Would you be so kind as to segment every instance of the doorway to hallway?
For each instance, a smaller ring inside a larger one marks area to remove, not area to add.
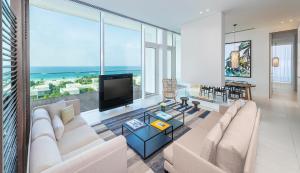
[[[296,96],[297,88],[297,30],[292,30],[290,31],[286,31],[274,33],[271,34],[272,39],[271,52],[271,76],[270,74],[271,80],[271,97],[278,96],[288,96],[286,97]]]

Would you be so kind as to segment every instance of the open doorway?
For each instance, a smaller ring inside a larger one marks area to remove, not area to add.
[[[277,96],[296,97],[297,87],[297,30],[290,30],[292,31],[287,31],[272,33],[271,36],[271,88],[272,92],[271,97]]]

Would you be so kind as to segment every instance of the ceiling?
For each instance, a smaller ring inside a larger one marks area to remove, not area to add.
[[[224,12],[225,16],[225,24],[226,32],[232,31],[232,26],[235,22],[239,25],[239,29],[270,27],[274,30],[283,30],[297,28],[300,23],[300,0],[120,0],[80,0],[97,6],[102,8],[134,18],[143,21],[175,31],[180,32],[180,26],[183,24],[193,20],[199,19],[217,12]],[[204,14],[199,14],[201,10]]]

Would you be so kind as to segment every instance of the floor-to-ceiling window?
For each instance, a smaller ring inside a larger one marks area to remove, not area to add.
[[[97,9],[66,0],[54,0],[50,1],[30,0],[30,75],[31,83],[30,87],[33,106],[51,103],[63,99],[67,100],[78,98],[81,100],[81,105],[82,111],[98,108],[98,74],[107,74],[133,73],[134,99],[144,98],[146,96],[162,93],[162,78],[175,78],[177,73],[177,40],[174,33],[157,27],[151,26],[123,17],[118,16],[105,11],[101,11]]]
[[[142,69],[141,46],[141,24],[137,22],[132,21],[116,16],[108,14],[104,14],[104,48],[104,74],[112,74],[133,73],[133,95],[134,99],[138,99],[142,97]]]
[[[175,34],[175,38],[176,52],[176,78],[178,82],[181,82],[181,36],[177,34]]]
[[[31,97],[33,105],[37,105],[50,103],[60,99],[70,99],[79,98],[81,102],[82,111],[98,108],[98,76],[100,72],[100,15],[99,11],[84,7],[78,5],[74,7],[74,3],[65,3],[65,8],[55,7],[51,2],[43,4],[33,2],[30,7],[30,83]]]

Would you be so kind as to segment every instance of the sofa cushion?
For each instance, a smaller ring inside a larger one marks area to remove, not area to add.
[[[220,113],[216,112],[211,112],[207,117],[195,126],[189,131],[178,139],[177,142],[183,145],[190,150],[198,155],[200,155],[201,151],[201,146],[205,138],[208,133],[214,126],[219,120],[222,116]]]
[[[222,135],[223,134],[230,123],[232,119],[232,115],[228,113],[226,113],[220,118],[219,123],[222,131]]]
[[[247,102],[247,100],[240,99],[235,102],[235,103],[238,109],[239,109],[244,106]]]
[[[81,126],[86,125],[86,123],[84,119],[79,115],[78,115],[74,117],[74,119],[64,126],[65,128],[65,132],[72,130]]]
[[[217,150],[216,165],[222,169],[226,172],[235,173],[239,173],[243,172],[243,168],[251,137],[254,126],[255,121],[256,117],[257,109],[255,102],[249,101],[246,105],[241,108],[235,117],[230,123],[219,144]]]
[[[64,125],[62,121],[58,115],[55,115],[52,121],[52,124],[54,131],[56,139],[59,140],[61,139],[64,133]]]
[[[39,173],[61,162],[62,162],[62,160],[56,143],[53,139],[48,136],[41,136],[35,140],[31,143],[30,156],[30,173]]]
[[[105,142],[103,139],[100,138],[96,140],[91,142],[91,143],[85,145],[75,150],[64,155],[62,155],[62,159],[65,160],[66,160],[75,156],[88,150],[96,146],[100,145]]]
[[[236,104],[234,102],[227,110],[225,113],[226,115],[226,113],[231,115],[231,119],[233,119],[237,113],[238,109]]]
[[[66,124],[73,120],[75,116],[74,111],[73,105],[70,105],[68,106],[63,109],[62,108],[61,114],[61,118],[64,124]]]
[[[57,115],[61,116],[61,110],[65,108],[66,106],[66,104],[64,100],[60,100],[62,101],[59,101],[55,103],[50,104],[48,107],[48,111],[51,119],[53,119],[55,115]]]
[[[32,126],[31,135],[31,140],[33,141],[42,136],[48,136],[54,140],[56,140],[55,137],[53,129],[50,123],[47,119],[42,119],[35,121]]]
[[[169,163],[173,164],[173,144],[170,145],[166,148],[163,150],[163,155],[164,159],[168,161]]]
[[[212,163],[215,163],[216,154],[217,150],[217,146],[219,143],[222,137],[223,133],[220,123],[217,123],[210,131],[205,138],[201,147],[201,152],[200,156],[206,160]]]
[[[84,126],[81,126],[72,130],[65,132],[63,136],[58,142],[58,147],[61,154],[63,155],[73,151],[95,140],[99,139],[98,135],[95,132],[92,128],[87,125],[82,125]]]
[[[51,121],[49,114],[47,110],[43,108],[39,108],[35,110],[34,111],[32,115],[32,121],[33,123],[38,120],[43,119],[45,119],[49,121],[50,123]]]

